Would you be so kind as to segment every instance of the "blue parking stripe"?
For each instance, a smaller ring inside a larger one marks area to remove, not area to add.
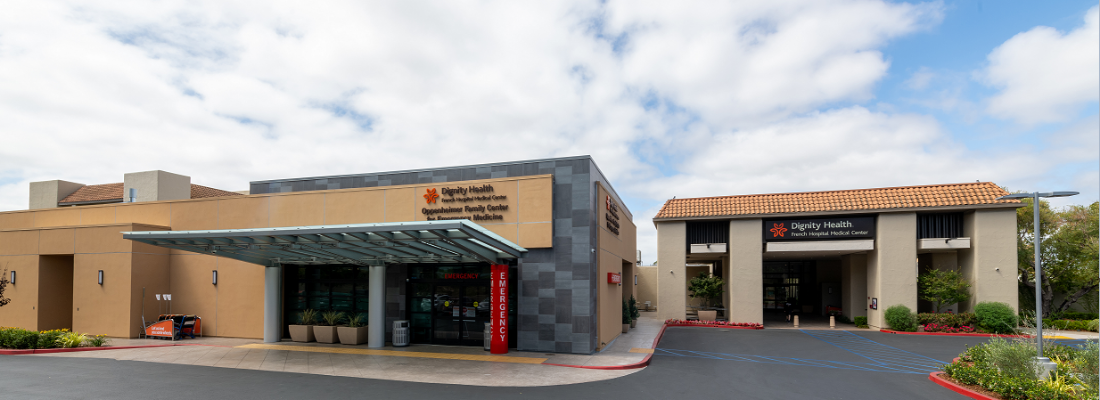
[[[847,331],[811,331],[801,330],[803,333],[839,348],[870,360],[875,364],[886,365],[912,366],[917,367],[938,369],[940,365],[946,364],[946,362],[879,343]]]

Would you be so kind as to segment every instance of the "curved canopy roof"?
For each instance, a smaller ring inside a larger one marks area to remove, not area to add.
[[[309,226],[270,228],[190,231],[146,231],[122,232],[125,239],[163,247],[230,258],[261,265],[272,266],[283,264],[306,265],[341,264],[376,265],[403,263],[433,263],[486,262],[498,264],[525,256],[527,250],[468,220],[436,221]]]

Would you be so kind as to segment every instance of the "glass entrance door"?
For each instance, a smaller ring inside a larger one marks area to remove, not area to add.
[[[432,314],[433,324],[432,343],[441,344],[470,345],[482,345],[484,324],[489,321],[489,288],[484,286],[467,284],[449,284],[447,285],[436,285],[433,296],[433,310]]]

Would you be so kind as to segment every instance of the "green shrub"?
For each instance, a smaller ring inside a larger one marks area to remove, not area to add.
[[[317,312],[312,309],[308,309],[299,313],[298,318],[298,323],[301,325],[315,325],[317,321]]]
[[[1059,320],[1047,319],[1043,319],[1044,327],[1063,330],[1097,331],[1097,324],[1096,320],[1089,321],[1081,320],[1073,320],[1063,319]]]
[[[631,322],[629,306],[626,300],[622,300],[622,324],[628,324]]]
[[[1100,315],[1097,313],[1092,313],[1078,312],[1067,311],[1059,313],[1052,313],[1049,318],[1055,319],[1076,320],[1080,321],[1084,321],[1100,319]]]
[[[640,316],[640,312],[637,306],[637,302],[634,296],[632,294],[628,302],[630,314],[632,320],[637,320]]]
[[[33,349],[37,348],[39,340],[39,333],[20,328],[5,328],[0,331],[0,347],[14,349]]]
[[[58,339],[69,331],[66,329],[59,329],[61,330],[40,331],[36,348],[41,349],[55,348],[59,346]]]
[[[936,324],[956,328],[964,326],[977,326],[976,317],[974,313],[966,313],[953,314],[941,313],[921,313],[917,315],[919,325]]]
[[[836,322],[848,324],[852,324],[852,320],[847,317],[847,316],[842,314],[838,314],[837,316],[836,314]]]
[[[345,313],[338,311],[330,310],[322,313],[321,316],[321,325],[326,326],[336,326],[340,324],[345,318]]]
[[[86,343],[91,347],[103,347],[107,345],[111,340],[105,335],[96,335],[94,336],[88,336],[86,339]]]
[[[83,334],[75,332],[67,332],[58,339],[59,347],[68,348],[75,348],[80,346],[84,342],[87,337],[86,334]]]
[[[885,312],[885,319],[888,326],[892,330],[908,332],[915,332],[917,329],[917,320],[916,316],[912,314],[911,310],[906,306],[898,304],[890,307]]]
[[[854,324],[859,328],[867,328],[868,326],[868,320],[866,316],[856,316],[854,319]]]
[[[360,313],[355,314],[351,315],[347,318],[347,323],[348,327],[354,327],[352,328],[363,327],[366,323],[366,316]]]
[[[987,331],[997,333],[1015,333],[1017,326],[1017,315],[1008,304],[997,302],[980,302],[975,307],[975,313],[978,324],[981,328]]]

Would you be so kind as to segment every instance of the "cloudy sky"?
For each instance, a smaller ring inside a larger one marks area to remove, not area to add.
[[[252,180],[409,169],[591,154],[635,215],[644,262],[652,263],[656,239],[651,219],[667,198],[986,181],[1021,190],[1078,190],[1082,195],[1058,204],[1087,203],[1100,198],[1100,20],[1095,0],[1050,2],[949,0],[934,2],[828,1],[645,2],[640,1],[508,2],[220,1],[8,2],[0,16],[0,210],[26,209],[29,181],[61,179],[89,184],[119,182],[125,172],[160,169],[192,176],[194,183],[240,191]]]

